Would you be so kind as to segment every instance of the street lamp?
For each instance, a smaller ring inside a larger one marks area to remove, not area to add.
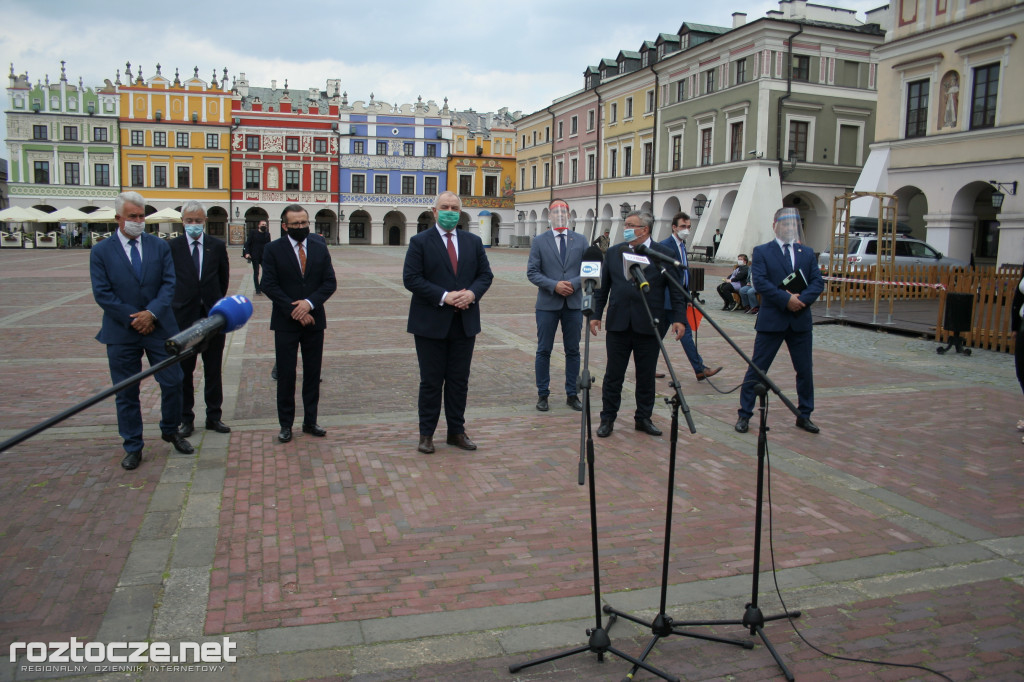
[[[1004,183],[992,180],[987,181],[995,188],[991,196],[992,207],[997,210],[1001,209],[1006,194],[999,190],[1004,190],[1011,195],[1017,195],[1018,181]]]
[[[702,196],[700,196],[694,199],[694,213],[698,218],[701,217],[706,207],[710,205],[710,201],[706,198]]]
[[[519,211],[517,215],[519,221],[521,222],[525,222],[526,215],[524,211]]]
[[[624,220],[630,212],[632,212],[634,207],[627,202],[623,202],[620,207],[620,215]]]

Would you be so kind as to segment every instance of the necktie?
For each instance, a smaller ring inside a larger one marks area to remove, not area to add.
[[[305,275],[306,259],[306,255],[303,247],[303,243],[301,241],[298,245],[298,251],[301,274]]]
[[[129,242],[131,250],[130,255],[131,264],[138,279],[141,281],[142,277],[142,263],[141,254],[138,247],[137,239],[130,239]]]
[[[790,249],[790,244],[786,243],[783,248],[785,257],[787,261],[787,263],[790,267],[791,273],[793,270],[793,263],[791,254]]]
[[[197,274],[201,274],[200,265],[199,241],[194,239],[192,247],[192,258]]]
[[[685,242],[680,241],[678,244],[680,255],[680,261],[683,266],[683,285],[689,292],[688,285],[688,273],[687,264],[688,266],[686,255]]]
[[[453,241],[453,236],[450,232],[445,235],[448,239],[447,248],[448,253],[451,263],[454,272],[457,274],[458,261],[456,252]]]
[[[563,266],[565,263],[566,256],[565,241],[565,235],[561,234],[559,237],[559,253]]]

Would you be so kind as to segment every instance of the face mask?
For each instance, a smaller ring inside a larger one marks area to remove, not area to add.
[[[201,224],[184,224],[185,231],[190,238],[194,239],[198,239],[203,233],[204,226]]]
[[[456,228],[460,217],[460,212],[447,210],[439,210],[437,216],[437,223],[444,231],[451,231]]]
[[[746,265],[746,262],[744,260],[740,259],[737,260],[737,265],[741,266]]]
[[[623,237],[625,241],[632,242],[636,237],[634,228],[626,228],[623,233]]]
[[[127,235],[132,238],[137,238],[145,231],[145,222],[137,222],[125,221],[124,226],[124,230]]]
[[[300,228],[293,228],[288,228],[287,233],[291,238],[300,243],[304,241],[308,235],[310,230],[308,227]]]
[[[678,230],[676,234],[680,239],[684,239],[690,235],[690,230],[687,228],[683,228],[685,229]]]

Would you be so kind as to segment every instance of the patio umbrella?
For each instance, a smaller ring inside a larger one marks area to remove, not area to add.
[[[88,221],[89,215],[78,210],[72,207],[64,207],[52,213],[48,214],[49,221],[56,222],[68,222],[75,223]]]
[[[0,211],[0,222],[18,222],[22,223],[37,222],[46,222],[52,220],[47,213],[34,208],[16,207],[10,207]]]
[[[145,222],[150,223],[175,222],[181,222],[181,213],[171,208],[165,208],[146,217]]]
[[[114,208],[108,207],[103,207],[91,213],[85,213],[85,217],[80,221],[83,222],[98,223],[96,222],[111,223],[116,221]]]

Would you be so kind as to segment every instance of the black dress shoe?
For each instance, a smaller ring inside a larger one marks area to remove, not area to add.
[[[549,405],[547,396],[540,396],[536,404],[536,410],[544,412],[549,411]]]
[[[460,449],[472,451],[477,449],[477,445],[464,433],[459,433],[461,434],[448,435],[445,442],[450,445],[454,445]]]
[[[320,427],[316,424],[306,424],[304,423],[301,428],[303,433],[309,434],[318,437],[322,437],[326,436],[326,430]]]
[[[583,407],[582,403],[577,395],[571,395],[567,397],[566,404],[571,408],[576,411],[582,411]]]
[[[209,431],[214,431],[218,433],[230,433],[232,429],[220,420],[211,420],[207,419],[205,425],[205,429]]]
[[[127,452],[121,463],[122,468],[126,470],[133,470],[137,468],[141,461],[142,454],[141,451]]]
[[[608,421],[601,421],[599,427],[596,432],[598,437],[603,438],[610,436],[613,431],[614,427],[614,422]]]
[[[655,426],[649,418],[635,420],[634,428],[638,431],[642,431],[653,436],[662,436],[662,431]]]
[[[801,417],[796,419],[796,426],[810,433],[815,434],[820,433],[820,428],[816,425],[808,418]]]
[[[292,429],[289,427],[282,427],[279,433],[278,438],[279,443],[286,443],[292,441]]]
[[[272,380],[278,380],[278,368],[276,362],[274,366],[272,369],[271,376]]]
[[[749,428],[749,419],[745,417],[739,417],[734,427],[736,432],[742,433],[746,433]]]
[[[194,430],[194,422],[183,422],[179,427],[178,432],[183,438],[187,438],[193,434]]]
[[[194,447],[182,436],[177,432],[170,434],[162,434],[162,440],[171,443],[178,452],[182,454],[194,454]]]
[[[432,436],[420,435],[419,444],[417,448],[418,451],[425,454],[433,454],[435,451],[435,447],[432,440]]]

